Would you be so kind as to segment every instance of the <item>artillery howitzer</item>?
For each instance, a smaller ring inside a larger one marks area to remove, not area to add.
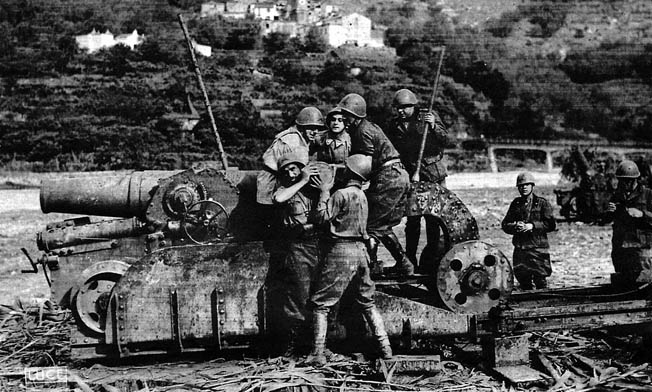
[[[76,322],[70,337],[74,357],[96,357],[178,352],[248,346],[279,330],[272,293],[266,281],[268,256],[263,243],[271,237],[264,216],[269,212],[255,203],[255,172],[205,170],[174,173],[138,172],[124,176],[74,178],[44,183],[41,189],[42,211],[113,216],[121,219],[93,222],[87,217],[55,223],[37,235],[39,249],[44,252],[38,261],[51,279],[52,299],[74,312]],[[513,277],[510,262],[498,248],[479,241],[476,221],[456,195],[438,185],[421,182],[412,185],[406,215],[431,215],[442,229],[445,254],[427,267],[425,274],[402,279],[382,277],[377,280],[376,301],[391,339],[403,341],[418,337],[488,337],[564,327],[582,329],[619,325],[649,324],[652,320],[652,305],[647,287],[624,291],[611,285],[588,288],[550,290],[540,293],[512,293]],[[350,305],[344,298],[330,339],[344,339],[366,331],[365,322],[347,309]]]

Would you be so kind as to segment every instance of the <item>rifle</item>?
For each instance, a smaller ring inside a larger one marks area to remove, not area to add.
[[[228,169],[228,164],[219,133],[218,132],[216,124],[211,107],[210,101],[202,78],[200,69],[194,52],[194,48],[184,21],[182,15],[178,13],[178,19],[184,34],[187,44],[196,77],[201,91],[203,95],[204,104],[208,113],[212,129],[214,133],[218,146],[221,161],[225,171]]]
[[[421,141],[415,173],[414,173],[412,178],[412,182],[420,182],[420,170],[425,149],[429,129],[429,125],[430,124],[426,123]],[[432,112],[438,88],[439,81],[440,77],[441,68],[443,61],[446,47],[442,45],[435,79],[433,85],[432,93],[429,105],[428,112]]]

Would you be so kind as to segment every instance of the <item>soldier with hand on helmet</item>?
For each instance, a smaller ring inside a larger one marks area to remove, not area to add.
[[[607,212],[613,217],[612,260],[616,274],[625,283],[639,282],[652,282],[652,191],[639,183],[640,172],[635,162],[628,160],[623,160],[619,165],[616,171],[618,183],[616,191],[608,205]]]
[[[403,275],[412,275],[414,271],[414,266],[407,257],[392,228],[400,223],[405,211],[409,181],[408,175],[401,161],[399,153],[380,127],[366,119],[366,102],[362,96],[354,93],[346,95],[338,104],[338,108],[343,112],[346,126],[351,138],[351,154],[362,154],[372,157],[371,172],[369,179],[370,183],[367,193],[369,212],[367,231],[370,237],[368,245],[372,263],[378,268],[377,252],[378,242],[382,242],[397,263],[391,271]]]
[[[338,302],[347,288],[353,292],[356,303],[361,309],[371,331],[378,343],[381,357],[387,359],[392,356],[392,351],[382,318],[374,303],[373,296],[375,288],[370,276],[369,257],[365,243],[367,235],[367,219],[369,212],[367,199],[361,185],[369,179],[372,169],[372,157],[358,154],[346,158],[344,178],[346,185],[329,195],[333,185],[333,180],[316,179],[321,191],[317,211],[318,220],[325,224],[325,231],[321,239],[322,257],[320,268],[314,284],[309,304],[313,314],[313,350],[308,360],[319,367],[326,363],[325,347],[329,312]]]
[[[395,116],[387,135],[400,154],[401,160],[411,178],[413,178],[416,170],[425,124],[429,125],[428,133],[419,174],[420,180],[435,183],[445,187],[445,179],[447,175],[445,164],[442,160],[448,136],[448,132],[437,113],[423,109],[419,109],[416,95],[408,89],[400,89],[395,94],[393,100],[393,107],[395,111]],[[414,265],[418,265],[417,256],[417,249],[420,237],[421,223],[421,216],[409,216],[405,227],[406,239],[406,255]],[[439,228],[435,220],[427,223],[428,248],[436,247],[439,241]]]
[[[273,203],[272,198],[273,193],[277,186],[278,166],[278,162],[281,157],[286,154],[300,149],[304,149],[310,151],[314,144],[317,135],[325,129],[324,119],[320,110],[314,107],[305,107],[298,114],[295,121],[295,125],[276,135],[274,140],[270,146],[263,154],[263,170],[260,171],[257,178],[257,202],[264,205],[270,205]]]
[[[531,290],[534,286],[539,290],[547,287],[546,278],[552,274],[547,233],[555,230],[556,226],[552,208],[547,200],[534,194],[533,189],[535,185],[534,177],[528,172],[518,174],[516,184],[520,197],[515,198],[510,205],[507,213],[502,222],[502,228],[504,232],[513,236],[512,242],[514,246],[513,261],[514,274],[522,290]]]
[[[319,170],[312,166],[308,165],[309,158],[307,149],[297,149],[282,156],[278,161],[280,186],[273,195],[274,202],[282,207],[281,215],[283,230],[283,237],[288,243],[284,261],[283,288],[281,310],[288,326],[285,345],[285,356],[293,356],[301,353],[303,347],[301,343],[307,342],[307,338],[310,334],[309,316],[306,309],[311,284],[317,268],[319,252],[317,232],[315,228],[314,216],[317,199],[319,195],[316,189],[308,185],[311,177],[319,175]]]

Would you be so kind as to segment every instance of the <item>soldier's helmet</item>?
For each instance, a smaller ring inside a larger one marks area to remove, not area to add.
[[[337,107],[341,110],[354,116],[358,118],[362,118],[366,117],[366,102],[363,97],[358,94],[351,93],[347,95],[338,103]]]
[[[411,90],[407,89],[399,89],[395,94],[393,100],[393,106],[396,107],[411,105],[417,105],[417,98],[415,94]]]
[[[536,185],[535,184],[534,176],[531,173],[527,172],[522,172],[517,176],[516,185],[517,186],[528,184]]]
[[[616,170],[616,178],[637,178],[641,175],[638,167],[634,161],[628,160],[623,160],[619,165]]]
[[[286,166],[292,163],[298,164],[303,168],[309,161],[309,152],[307,148],[300,148],[288,152],[282,155],[278,160],[277,164],[279,169],[281,169]]]
[[[371,156],[360,154],[355,154],[347,157],[345,164],[346,168],[360,177],[365,180],[368,180],[371,173],[372,164],[372,160]]]
[[[321,112],[318,108],[314,107],[305,107],[297,115],[295,123],[300,126],[314,126],[325,127],[323,116]]]

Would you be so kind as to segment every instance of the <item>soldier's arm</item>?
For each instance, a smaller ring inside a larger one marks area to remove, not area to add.
[[[515,203],[514,200],[511,204],[505,217],[501,223],[501,227],[504,232],[508,234],[512,235],[516,233],[516,221],[514,217],[515,209]]]

